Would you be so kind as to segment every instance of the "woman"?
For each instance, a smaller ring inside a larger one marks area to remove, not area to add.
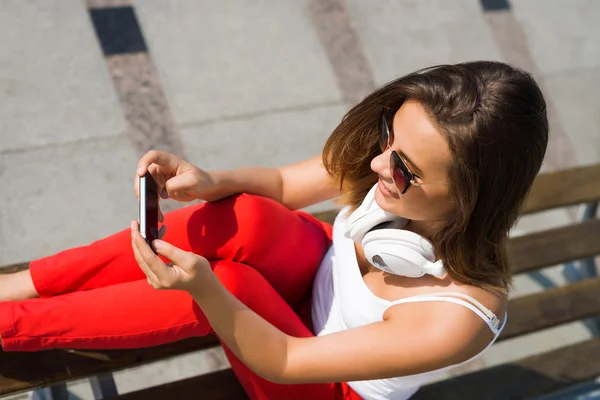
[[[210,333],[217,334],[241,383],[252,399],[407,399],[426,382],[450,368],[478,357],[498,336],[506,320],[507,295],[511,280],[505,245],[509,231],[543,161],[548,139],[547,109],[541,92],[529,74],[498,62],[475,62],[427,68],[396,80],[375,91],[347,113],[326,143],[321,156],[278,169],[262,168],[206,172],[170,154],[152,151],[139,160],[138,177],[148,170],[156,179],[163,197],[183,201],[202,199],[209,201],[166,214],[163,221],[170,228],[162,240],[152,242],[158,258],[140,235],[135,221],[129,229],[95,243],[32,262],[29,270],[3,278],[3,303],[0,307],[0,333],[4,350],[37,350],[50,347],[95,348],[145,347]],[[332,227],[296,210],[339,195],[345,206]]]

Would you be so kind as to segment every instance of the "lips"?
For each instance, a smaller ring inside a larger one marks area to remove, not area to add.
[[[399,198],[399,195],[396,193],[392,191],[385,185],[381,179],[380,178],[379,183],[380,187],[382,191],[393,197],[395,198]]]

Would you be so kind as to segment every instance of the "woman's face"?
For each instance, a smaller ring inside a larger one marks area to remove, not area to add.
[[[448,171],[451,160],[451,154],[447,143],[444,137],[433,125],[424,109],[418,102],[411,100],[406,100],[393,118],[393,142],[388,149],[371,161],[371,169],[379,175],[378,189],[375,193],[375,200],[382,209],[411,220],[411,226],[423,232],[432,233],[437,221],[442,220],[453,207],[449,196],[449,187],[437,183],[449,183]],[[412,184],[406,193],[401,194],[402,189],[395,186],[392,179],[392,172],[390,168],[390,161],[391,149],[396,150],[411,171],[416,175],[414,181],[418,184]],[[426,185],[428,183],[436,183],[436,185]],[[426,184],[420,187],[420,183]]]

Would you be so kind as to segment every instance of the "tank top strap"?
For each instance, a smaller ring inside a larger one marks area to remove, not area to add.
[[[471,296],[457,292],[442,292],[433,294],[418,295],[390,302],[388,308],[394,305],[407,303],[411,303],[425,301],[443,301],[461,305],[471,310],[485,322],[494,334],[497,337],[504,327],[507,317],[506,312],[504,316],[504,320],[501,325],[499,318],[490,310]]]

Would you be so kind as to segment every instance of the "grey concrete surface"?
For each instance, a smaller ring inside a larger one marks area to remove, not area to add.
[[[284,112],[262,114],[257,116],[210,123],[205,125],[183,129],[182,136],[189,160],[200,167],[208,170],[231,169],[247,167],[250,158],[254,165],[266,167],[278,167],[301,161],[319,154],[328,136],[341,120],[346,110],[343,106],[336,103],[308,109],[292,110]]]
[[[485,23],[481,9],[477,1],[465,0],[448,2],[440,1],[418,1],[398,2],[389,0],[377,2],[378,6],[372,6],[374,3],[358,0],[348,1],[350,11],[375,77],[375,82],[379,85],[418,69],[437,64],[452,63],[481,59],[501,60],[500,54]]]
[[[109,136],[126,131],[126,126],[113,89],[91,24],[84,6],[80,0],[46,1],[26,1],[28,2],[7,1],[0,3],[0,35],[2,42],[0,61],[0,151],[5,151]]]
[[[597,2],[593,0],[511,0],[515,16],[521,23],[526,33],[531,50],[541,71],[545,74],[551,74],[600,66],[600,33],[597,22],[600,18],[600,9]]]
[[[133,188],[134,177],[138,159],[123,136],[115,136],[83,143],[67,144],[20,152],[5,153],[2,157],[2,173],[0,177],[0,201],[2,213],[0,264],[19,262],[46,256],[73,246],[83,245],[127,227],[132,219],[137,219],[137,203]]]
[[[555,117],[566,132],[560,146],[571,146],[579,165],[600,162],[600,123],[596,90],[600,77],[600,27],[600,3],[593,0],[511,0],[510,18],[485,19],[479,0],[421,0],[383,1],[349,0],[335,3],[337,13],[346,15],[360,40],[323,39],[317,34],[309,0],[237,2],[179,0],[175,1],[146,0],[133,3],[158,76],[154,86],[161,86],[167,99],[164,114],[173,116],[189,160],[206,170],[256,165],[279,166],[317,154],[348,106],[342,99],[343,73],[331,67],[333,53],[364,54],[373,76],[365,77],[379,85],[400,75],[428,65],[478,59],[516,60],[536,69],[537,79],[544,79],[546,97],[555,104]],[[127,90],[113,83],[82,0],[40,1],[0,1],[0,34],[3,38],[0,54],[0,265],[28,260],[87,243],[126,227],[129,220],[137,218],[137,204],[131,187],[140,147],[128,134],[136,121],[125,121],[123,107],[134,106],[116,99],[127,97]],[[217,351],[190,354],[115,374],[118,388],[122,393],[228,366],[223,354]],[[453,373],[461,373],[588,338],[589,333],[577,322],[499,344],[481,358]],[[514,227],[513,235],[569,223],[578,214],[561,210],[525,217]],[[537,281],[528,276],[516,278],[512,297],[543,290]],[[86,380],[68,384],[73,393],[86,400],[93,398]],[[492,25],[510,21],[496,30],[518,24],[523,36],[499,35]],[[564,284],[560,266],[546,269],[543,276],[557,285]],[[554,169],[566,164],[558,153],[551,153]],[[310,211],[332,207],[332,201],[310,207]],[[103,7],[105,0],[87,0],[95,7]],[[519,40],[511,53],[510,41]],[[329,24],[317,18],[325,31]],[[183,205],[170,203],[172,209]]]
[[[204,2],[147,0],[135,5],[176,120],[182,125],[236,115],[340,100],[341,96],[335,84],[335,78],[309,19],[306,0],[268,1],[208,1]]]
[[[567,72],[546,77],[546,83],[548,94],[554,99],[558,116],[562,120],[565,132],[572,144],[578,164],[586,165],[598,162],[600,158],[600,115],[598,111],[600,107],[600,99],[598,95],[598,89],[600,85],[600,67],[571,72]]]

